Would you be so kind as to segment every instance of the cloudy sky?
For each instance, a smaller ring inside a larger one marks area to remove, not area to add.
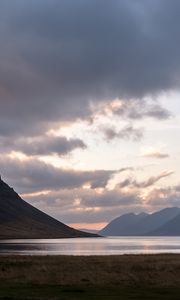
[[[62,221],[78,228],[100,228],[112,219],[126,212],[154,211],[169,206],[180,206],[180,92],[180,0],[53,0],[0,0],[0,39],[1,43],[0,60],[0,174],[25,200]]]

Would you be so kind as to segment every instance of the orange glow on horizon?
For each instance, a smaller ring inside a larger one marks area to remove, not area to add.
[[[78,229],[87,229],[100,230],[108,224],[105,222],[101,222],[103,223],[69,223],[68,225],[71,227]]]

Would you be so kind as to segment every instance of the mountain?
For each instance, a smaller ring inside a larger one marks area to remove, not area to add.
[[[107,236],[116,236],[125,235],[129,235],[129,230],[137,223],[145,218],[146,218],[147,214],[145,213],[136,214],[132,213],[129,213],[116,218],[117,219],[112,220],[108,225],[101,230],[99,232],[100,235]]]
[[[82,237],[89,237],[96,236],[98,235],[82,232],[74,229],[58,221],[32,206],[26,202],[11,188],[4,182],[0,179],[0,239],[19,238],[59,238]]]
[[[109,236],[107,235],[116,236],[140,236],[147,235],[151,236],[156,235],[175,235],[179,232],[175,225],[180,226],[180,208],[173,207],[171,208],[166,208],[151,214],[144,214],[146,213],[136,215],[132,213],[130,214],[122,215],[121,217],[117,218],[112,221],[104,228],[99,232],[102,235]]]
[[[180,214],[177,215],[177,216],[162,226],[152,232],[151,231],[151,235],[168,236],[180,236]]]
[[[131,229],[129,233],[129,235],[152,235],[153,230],[154,231],[168,222],[178,215],[180,212],[180,208],[174,207],[170,208],[166,208],[164,209],[148,215],[147,217],[136,224]]]

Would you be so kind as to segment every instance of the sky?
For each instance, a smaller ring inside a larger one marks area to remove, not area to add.
[[[151,212],[167,207],[180,206],[180,99],[180,0],[174,0],[52,0],[0,0],[0,41],[1,45],[0,60],[0,172],[4,181],[14,188],[26,201],[63,222],[77,228],[88,228],[99,229],[117,216],[130,212]]]

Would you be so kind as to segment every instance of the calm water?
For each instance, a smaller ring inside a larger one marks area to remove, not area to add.
[[[109,237],[107,238],[88,238],[66,239],[35,240],[6,240],[0,241],[0,255],[8,254],[25,255],[114,255],[131,254],[135,254],[162,253],[180,253],[180,237]]]

